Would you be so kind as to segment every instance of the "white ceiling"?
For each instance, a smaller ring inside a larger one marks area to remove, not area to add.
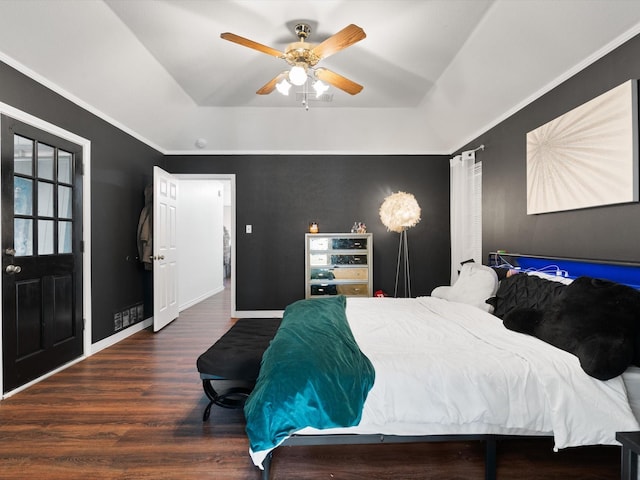
[[[640,0],[119,0],[0,0],[0,58],[165,153],[307,153],[449,154],[501,120],[640,31]],[[255,91],[287,67],[284,61],[221,39],[220,32],[231,32],[279,50],[296,40],[292,26],[301,20],[312,24],[311,42],[318,43],[353,22],[364,29],[367,38],[322,61],[322,65],[365,86],[356,97],[331,88],[331,102],[311,102],[307,112],[294,94],[258,96]],[[198,139],[206,140],[205,148],[195,146]]]

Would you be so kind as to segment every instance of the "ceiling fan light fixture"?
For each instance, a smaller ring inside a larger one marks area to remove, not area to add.
[[[276,84],[276,88],[280,94],[281,93],[283,95],[288,96],[291,85],[284,77],[280,82]]]
[[[316,98],[320,97],[329,89],[329,85],[326,84],[319,80],[317,80],[313,83],[313,87],[316,93]]]
[[[285,61],[290,67],[290,71],[280,73],[256,91],[257,95],[266,95],[272,93],[283,76],[288,76],[289,83],[298,86],[307,86],[310,76],[320,79],[332,86],[351,95],[359,93],[364,87],[343,76],[324,68],[315,69],[318,62],[366,38],[366,34],[363,29],[354,24],[350,24],[335,34],[317,44],[305,42],[311,32],[310,26],[304,23],[300,23],[295,26],[295,31],[298,41],[288,45],[284,51],[279,50],[229,32],[220,33],[220,38]],[[311,69],[312,75],[308,74]]]
[[[307,76],[306,65],[298,64],[294,65],[289,72],[289,80],[293,85],[300,86],[307,82]]]

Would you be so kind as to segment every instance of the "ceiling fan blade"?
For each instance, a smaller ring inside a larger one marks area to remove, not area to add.
[[[358,94],[364,87],[330,70],[323,68],[316,68],[315,73],[316,77],[323,81],[324,81],[335,87],[352,95]]]
[[[279,58],[283,57],[284,53],[277,50],[273,48],[253,41],[229,32],[225,32],[220,35],[221,38],[240,45],[245,46],[269,55]]]
[[[280,82],[282,78],[286,77],[288,72],[283,72],[278,75],[268,82],[255,92],[260,95],[265,95],[269,94],[276,88],[276,84]]]
[[[367,37],[363,29],[353,24],[351,24],[313,48],[312,50],[319,58],[325,58]]]

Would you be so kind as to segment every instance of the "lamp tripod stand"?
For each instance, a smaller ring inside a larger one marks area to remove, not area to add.
[[[404,298],[411,298],[411,285],[409,265],[409,258],[407,234],[406,228],[400,232],[398,252],[395,284],[394,297],[398,298],[398,287],[400,276],[401,264],[403,267]]]
[[[409,260],[407,234],[407,229],[416,225],[420,220],[421,210],[414,196],[408,193],[400,191],[387,196],[381,206],[379,212],[382,223],[391,231],[400,233],[398,252],[394,297],[397,297],[401,265],[403,266],[404,293],[404,297],[411,297],[411,285],[409,267]]]

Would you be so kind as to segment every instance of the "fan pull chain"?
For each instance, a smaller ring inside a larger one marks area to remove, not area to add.
[[[309,110],[308,95],[308,87],[309,81],[307,78],[307,80],[303,85],[302,104],[307,112]]]

